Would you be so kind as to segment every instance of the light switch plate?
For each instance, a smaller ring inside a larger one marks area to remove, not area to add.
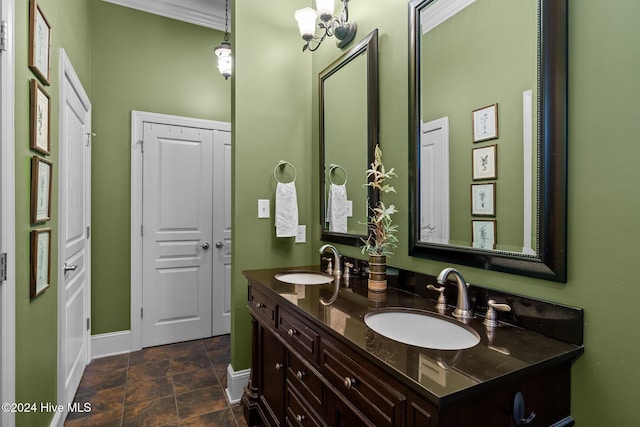
[[[267,199],[259,199],[258,202],[258,218],[269,218],[270,216],[269,200]]]
[[[353,215],[353,204],[352,200],[347,200],[346,207],[347,217],[352,217]]]
[[[295,243],[305,243],[306,241],[306,225],[298,225],[297,235],[296,235],[295,239]]]

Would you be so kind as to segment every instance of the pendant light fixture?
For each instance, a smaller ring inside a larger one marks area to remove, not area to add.
[[[217,46],[214,51],[217,58],[217,67],[221,74],[227,79],[231,76],[232,71],[232,67],[231,44],[229,43],[228,24],[228,10],[229,0],[225,0],[225,28],[224,41]]]

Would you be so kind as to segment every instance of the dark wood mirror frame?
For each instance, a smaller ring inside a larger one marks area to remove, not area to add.
[[[320,202],[321,240],[336,243],[354,246],[363,246],[362,239],[368,236],[347,233],[329,232],[325,227],[326,202],[325,193],[325,165],[324,92],[324,81],[348,64],[366,50],[367,56],[366,63],[367,75],[367,164],[363,163],[362,175],[366,173],[367,165],[374,161],[374,150],[379,140],[378,64],[378,32],[376,28],[361,41],[342,55],[319,74],[319,97],[320,103],[319,107],[320,163]],[[377,191],[368,188],[368,206],[376,206],[379,196]]]
[[[567,0],[539,0],[538,59],[538,145],[539,149],[537,254],[533,256],[497,251],[485,251],[477,249],[428,243],[419,241],[419,165],[420,83],[416,77],[420,75],[419,52],[419,15],[422,8],[433,0],[412,0],[409,4],[409,125],[410,143],[409,162],[410,172],[409,255],[414,256],[560,282],[567,282],[567,73]]]

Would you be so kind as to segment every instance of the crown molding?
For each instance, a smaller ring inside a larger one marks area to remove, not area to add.
[[[220,2],[191,0],[190,1],[148,0],[103,0],[103,1],[162,16],[221,31],[225,31],[225,16],[224,3]],[[213,3],[223,3],[220,5]],[[229,32],[230,30],[230,21],[229,23]]]

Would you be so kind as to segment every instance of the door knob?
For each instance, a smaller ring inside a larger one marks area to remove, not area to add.
[[[204,250],[208,250],[210,246],[211,245],[207,242],[205,242],[200,245]]]
[[[66,263],[64,263],[63,270],[65,274],[70,271],[75,271],[78,267],[78,265],[69,265]]]
[[[225,245],[220,241],[219,241],[215,244],[216,248],[221,248]]]

